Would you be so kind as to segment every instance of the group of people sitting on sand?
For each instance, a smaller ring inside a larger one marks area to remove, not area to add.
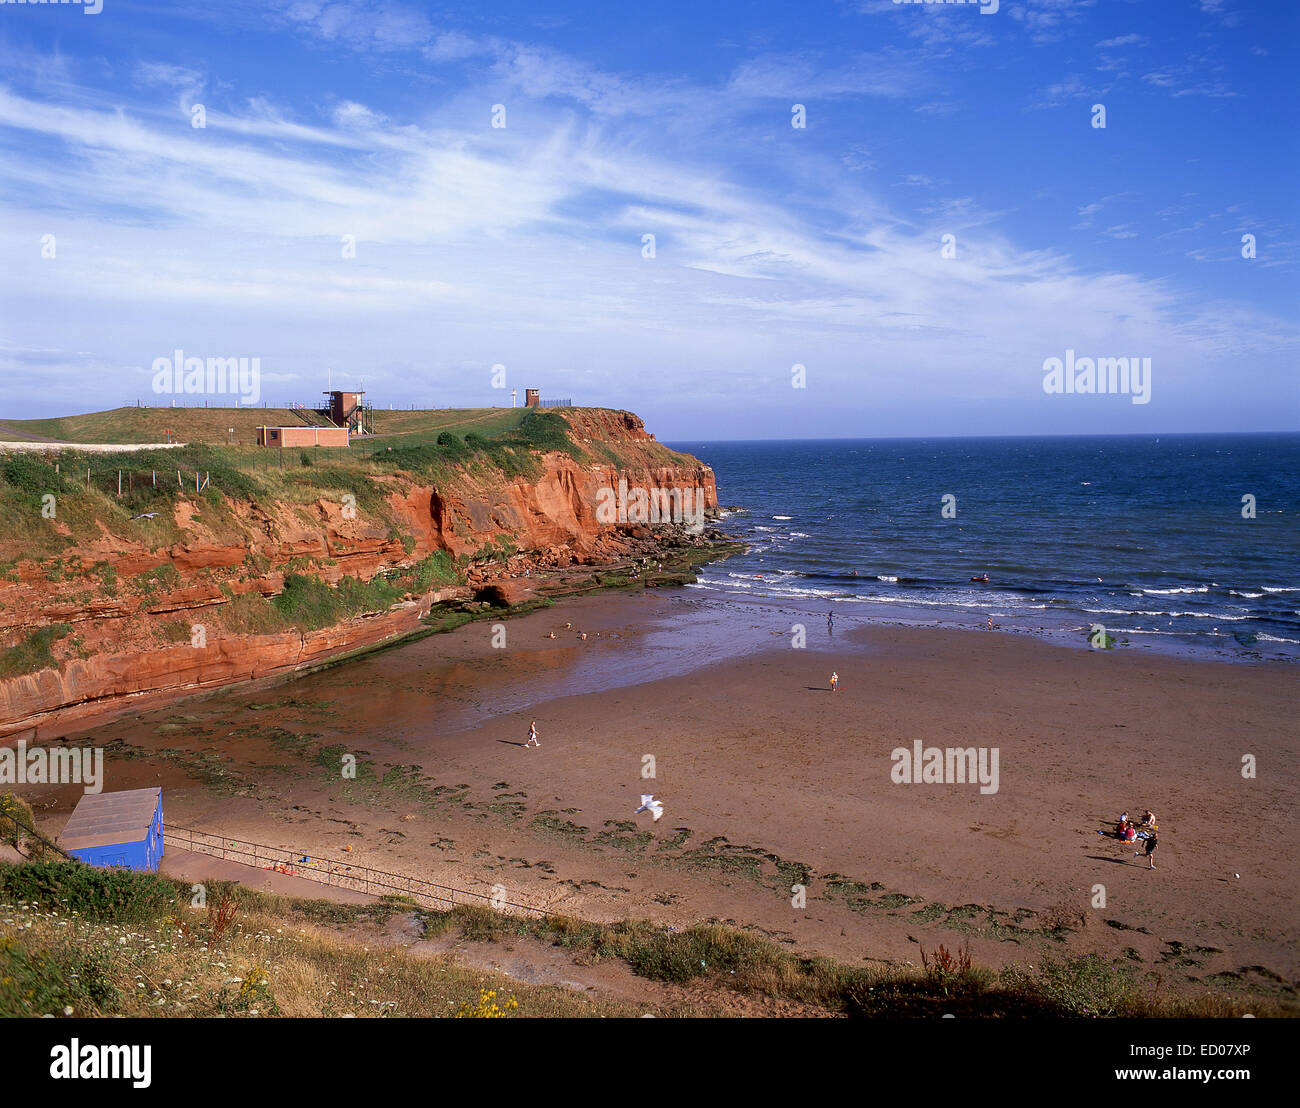
[[[1124,841],[1133,842],[1140,837],[1144,838],[1148,836],[1142,831],[1153,832],[1157,830],[1156,820],[1154,814],[1150,809],[1145,809],[1140,822],[1135,822],[1130,819],[1127,811],[1122,814],[1116,826],[1115,835]]]
[[[1139,822],[1131,820],[1127,811],[1123,812],[1112,835],[1121,842],[1135,844],[1142,840],[1142,849],[1136,850],[1134,854],[1135,859],[1145,852],[1150,864],[1150,868],[1154,869],[1154,856],[1158,843],[1157,834],[1158,828],[1155,815],[1150,809],[1145,809]]]

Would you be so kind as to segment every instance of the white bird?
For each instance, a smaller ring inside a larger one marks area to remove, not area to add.
[[[130,517],[132,521],[142,519],[150,519],[155,518],[158,513],[154,512],[147,513],[143,513],[136,516]]]
[[[641,794],[641,805],[634,814],[638,814],[648,811],[652,813],[653,821],[657,822],[663,814],[663,806],[661,802],[655,800],[653,795]]]

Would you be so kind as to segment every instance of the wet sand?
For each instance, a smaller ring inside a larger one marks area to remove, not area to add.
[[[793,648],[790,613],[754,605],[708,605],[679,593],[588,598],[505,623],[505,649],[493,647],[494,625],[473,624],[275,687],[233,690],[106,725],[74,738],[108,745],[108,790],[164,783],[168,822],[390,869],[589,918],[653,917],[675,926],[712,918],[756,927],[800,949],[853,961],[919,961],[919,948],[970,941],[976,963],[995,966],[1065,952],[1100,951],[1177,980],[1277,995],[1293,992],[1300,963],[1296,812],[1295,669],[1066,648],[1018,635],[839,622],[833,638],[822,620],[806,619],[806,648]],[[933,746],[998,748],[998,791],[984,794],[976,784],[894,784],[892,750]],[[1156,870],[1096,831],[1150,805],[1161,827]],[[26,790],[54,831],[75,801],[69,790]],[[346,752],[377,772],[349,782],[334,767]],[[662,798],[664,818],[633,814],[642,792]],[[530,718],[537,718],[542,749],[524,748]],[[1256,757],[1257,777],[1242,777],[1245,754]]]

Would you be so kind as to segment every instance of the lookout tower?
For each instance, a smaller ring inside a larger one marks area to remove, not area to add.
[[[540,407],[540,390],[535,388],[528,388],[526,391],[526,400],[525,407],[528,408]]]
[[[337,427],[345,427],[350,435],[368,434],[372,428],[368,425],[370,412],[363,404],[364,393],[359,391],[343,391],[331,390],[325,394],[328,398],[328,405],[325,411],[332,423]]]

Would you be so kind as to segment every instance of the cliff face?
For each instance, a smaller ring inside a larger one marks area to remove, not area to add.
[[[410,634],[435,602],[471,598],[476,587],[576,565],[600,565],[628,557],[653,523],[637,512],[641,505],[682,510],[686,524],[718,507],[714,472],[694,459],[668,452],[628,413],[583,410],[566,416],[585,461],[557,451],[538,456],[536,475],[507,477],[491,467],[466,465],[447,480],[423,484],[400,471],[372,477],[387,510],[349,512],[334,498],[320,498],[312,504],[229,502],[224,536],[205,523],[206,507],[183,495],[173,509],[185,540],[156,550],[107,533],[82,540],[57,559],[13,559],[14,569],[0,579],[0,648],[23,644],[46,628],[52,665],[0,680],[0,737],[56,732],[107,709],[148,706],[178,695],[239,681],[289,673],[350,651]],[[416,565],[439,551],[455,566],[458,580],[408,592],[405,601],[354,614],[316,630],[261,629],[234,615],[244,604],[280,594],[291,571],[333,584],[348,576],[365,582]]]
[[[611,554],[610,544],[620,524],[652,523],[651,519],[638,517],[639,502],[654,510],[664,501],[671,509],[674,522],[690,523],[695,516],[718,509],[715,475],[704,464],[666,466],[663,450],[645,430],[640,419],[627,413],[601,412],[570,416],[577,443],[585,450],[601,445],[618,444],[619,464],[596,462],[581,463],[563,454],[546,454],[539,479],[516,478],[504,484],[466,476],[444,489],[429,489],[432,542],[456,555],[472,554],[503,534],[518,534],[518,545],[538,554],[540,565],[561,566],[573,561],[591,565]]]

